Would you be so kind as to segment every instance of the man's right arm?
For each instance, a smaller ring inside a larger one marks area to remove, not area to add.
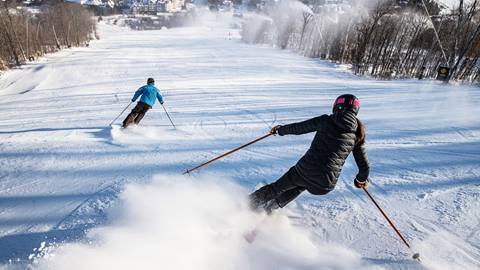
[[[135,92],[134,96],[133,96],[131,101],[134,102],[135,102],[135,101],[143,92],[143,87],[141,87]]]

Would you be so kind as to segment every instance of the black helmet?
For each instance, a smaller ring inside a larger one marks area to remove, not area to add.
[[[148,78],[147,80],[147,84],[151,84],[155,83],[155,80],[152,78]]]
[[[359,113],[358,112],[360,108],[360,100],[355,96],[351,94],[345,94],[336,98],[336,99],[333,105],[333,113],[337,112],[338,111],[344,111],[349,110],[355,113],[355,115]]]

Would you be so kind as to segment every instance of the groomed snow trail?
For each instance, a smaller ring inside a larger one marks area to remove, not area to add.
[[[446,86],[430,81],[377,81],[356,77],[328,63],[302,57],[292,52],[244,44],[239,40],[230,18],[220,16],[204,19],[203,26],[156,31],[134,31],[103,23],[99,25],[101,40],[92,42],[90,47],[66,50],[2,75],[0,81],[0,263],[12,268],[29,264],[42,269],[63,269],[74,264],[79,269],[141,269],[162,266],[166,269],[270,269],[281,264],[286,269],[373,269],[474,269],[480,267],[480,94],[478,87],[450,85]],[[330,112],[333,99],[343,93],[353,93],[363,101],[359,116],[367,127],[367,149],[372,166],[370,191],[422,256],[423,266],[412,261],[408,252],[364,194],[351,185],[357,170],[352,158],[347,161],[336,189],[326,196],[303,195],[285,211],[303,217],[301,226],[291,226],[283,211],[276,215],[256,244],[247,246],[238,236],[260,218],[245,210],[243,197],[260,182],[273,182],[291,167],[308,148],[314,134],[269,138],[209,166],[190,177],[181,176],[182,171],[265,134],[272,125],[299,121]],[[148,112],[140,126],[122,130],[118,126],[125,113],[112,128],[107,125],[129,102],[134,92],[148,77],[154,77],[165,98],[165,104],[178,128],[174,131],[159,104]],[[57,257],[33,259],[51,253]],[[69,243],[56,248],[52,243]]]

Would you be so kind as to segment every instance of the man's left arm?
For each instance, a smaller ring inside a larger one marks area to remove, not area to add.
[[[157,98],[160,103],[161,104],[165,103],[164,102],[163,98],[158,89],[156,89],[156,94]]]

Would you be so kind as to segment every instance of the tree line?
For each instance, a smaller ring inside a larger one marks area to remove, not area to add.
[[[424,78],[435,78],[442,67],[448,68],[449,72],[445,80],[451,79],[469,82],[480,82],[480,0],[465,1],[459,0],[459,6],[450,10],[442,9],[435,1],[427,0],[396,1],[392,0],[376,1],[352,1],[351,5],[341,10],[332,10],[332,6],[317,6],[312,9],[299,2],[282,0],[264,8],[264,15],[254,16],[245,21],[242,31],[242,39],[249,43],[266,43],[282,49],[293,49],[309,57],[326,59],[342,64],[350,64],[355,74],[372,76],[384,79],[413,77]]]
[[[5,70],[12,66],[20,65],[33,60],[45,54],[74,46],[88,46],[90,40],[94,38],[99,38],[96,34],[96,23],[92,12],[77,4],[69,3],[58,0],[44,1],[49,2],[40,7],[36,12],[32,12],[24,7],[12,0],[0,1],[0,70]]]

